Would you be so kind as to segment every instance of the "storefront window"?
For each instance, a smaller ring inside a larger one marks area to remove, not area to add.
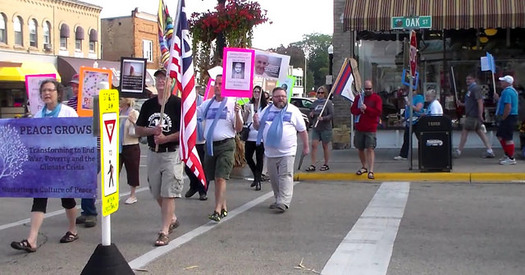
[[[493,115],[495,104],[493,100],[494,88],[492,75],[491,71],[481,71],[480,58],[490,53],[494,56],[496,67],[495,79],[503,75],[509,74],[514,76],[516,85],[521,85],[520,80],[525,80],[525,43],[522,38],[525,34],[525,29],[500,29],[487,32],[473,29],[469,30],[425,31],[418,30],[418,69],[419,77],[416,89],[420,94],[431,88],[436,90],[445,114],[449,116],[454,120],[459,120],[463,114],[461,108],[456,108],[458,100],[462,102],[467,89],[465,81],[466,75],[472,73],[478,78],[478,84],[482,86],[486,109],[485,120],[489,123],[493,121]],[[402,83],[403,68],[408,69],[409,59],[405,42],[408,37],[408,32],[388,33],[359,32],[356,42],[355,53],[359,61],[359,69],[364,81],[369,78],[374,84],[374,89],[383,98],[383,113],[382,120],[384,128],[403,126],[403,114],[405,107],[405,98],[410,88]],[[496,84],[497,93],[501,90]],[[408,82],[408,78],[403,81]]]

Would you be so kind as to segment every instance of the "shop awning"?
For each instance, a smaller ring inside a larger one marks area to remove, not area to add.
[[[525,28],[525,1],[521,0],[401,0],[346,0],[343,18],[344,30],[366,31],[386,31],[391,29],[391,17],[420,16],[432,16],[432,30],[452,29],[491,28]]]
[[[61,78],[57,71],[53,63],[35,62],[31,62],[30,61],[17,63],[15,62],[0,62],[0,81],[20,81],[25,82],[25,75],[46,74],[55,74],[58,80],[61,81]]]

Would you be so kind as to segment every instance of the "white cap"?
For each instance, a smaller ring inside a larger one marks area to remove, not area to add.
[[[514,78],[513,77],[509,75],[505,75],[505,76],[499,78],[500,81],[508,82],[507,83],[512,85],[514,81]]]

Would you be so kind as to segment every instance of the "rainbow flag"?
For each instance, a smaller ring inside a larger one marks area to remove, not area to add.
[[[169,14],[168,9],[163,0],[159,0],[159,6],[157,15],[158,31],[159,41],[161,56],[161,63],[165,69],[167,68],[169,60],[170,54],[170,49],[172,44],[173,34],[173,20]]]

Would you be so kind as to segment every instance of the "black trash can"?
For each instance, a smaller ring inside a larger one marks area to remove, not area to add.
[[[452,132],[452,126],[451,119],[446,116],[424,116],[419,119],[418,126],[418,131],[420,132],[419,147],[418,153],[419,155],[419,168],[421,172],[442,171],[449,172],[452,168],[452,152],[451,148]]]

